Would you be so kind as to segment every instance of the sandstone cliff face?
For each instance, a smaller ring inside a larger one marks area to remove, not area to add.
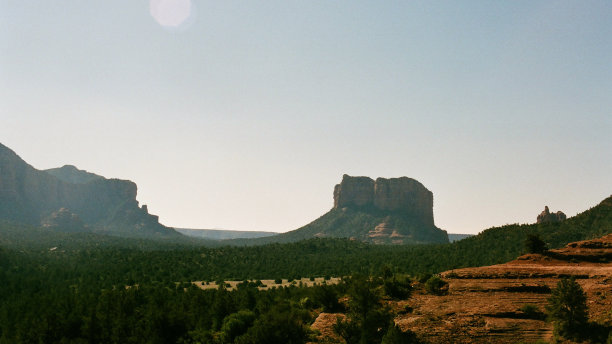
[[[334,189],[334,208],[341,208],[347,206],[364,206],[373,204],[375,186],[374,185],[374,181],[368,177],[352,177],[345,174],[343,177],[341,184],[336,185]]]
[[[178,235],[175,231],[158,223],[157,218],[138,206],[136,184],[128,180],[108,179],[79,170],[73,167],[54,169],[55,173],[63,173],[63,180],[50,173],[38,170],[29,165],[7,147],[0,144],[0,218],[17,222],[40,225],[43,220],[51,218],[53,213],[60,214],[60,208],[67,208],[93,230],[109,231],[130,235],[135,230],[139,230],[141,234],[152,233]],[[69,181],[70,177],[75,179],[75,183]]]
[[[374,206],[379,209],[389,211],[400,211],[411,214],[427,224],[434,225],[433,212],[433,193],[424,187],[424,186],[416,180],[406,177],[386,179],[382,178],[377,178],[375,183],[374,198]]]
[[[334,192],[334,209],[353,206],[363,207],[364,206],[370,206],[382,211],[395,212],[400,212],[411,215],[426,224],[434,225],[433,214],[433,194],[419,182],[413,179],[407,177],[393,178],[387,179],[378,177],[375,181],[367,177],[353,177],[345,174],[340,184],[336,185]]]
[[[550,209],[546,205],[544,211],[537,216],[537,223],[554,223],[563,221],[566,219],[566,215],[563,212],[559,211],[555,212],[557,213],[552,213],[548,210]]]

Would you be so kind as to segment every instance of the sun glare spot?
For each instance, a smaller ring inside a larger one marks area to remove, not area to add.
[[[177,27],[184,23],[191,15],[191,0],[150,0],[150,12],[153,18],[161,25],[167,27]]]

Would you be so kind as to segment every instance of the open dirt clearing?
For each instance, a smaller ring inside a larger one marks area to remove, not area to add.
[[[338,284],[342,279],[338,277],[333,277],[326,280],[322,277],[312,279],[308,278],[304,278],[295,280],[282,279],[280,284],[278,284],[272,279],[268,279],[260,280],[263,284],[257,288],[260,290],[267,290],[273,288],[295,286],[311,287],[317,285],[321,285],[325,284],[329,285]],[[216,282],[195,281],[194,284],[202,289],[216,289],[220,286]],[[225,281],[226,287],[228,290],[232,290],[236,288],[238,284],[245,282],[243,281]],[[250,282],[257,282],[257,280],[247,280]]]

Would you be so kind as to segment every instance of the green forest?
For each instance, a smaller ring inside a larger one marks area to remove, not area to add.
[[[210,247],[210,243],[191,240],[165,241],[120,238],[86,233],[62,233],[6,222],[0,224],[0,343],[304,343],[313,339],[309,326],[316,310],[342,308],[353,321],[337,324],[337,330],[347,342],[392,343],[394,339],[409,343],[410,334],[399,334],[389,322],[390,314],[380,303],[381,298],[407,294],[405,280],[460,267],[488,265],[508,261],[525,252],[525,239],[530,235],[537,235],[551,248],[561,247],[569,242],[599,237],[612,232],[612,199],[608,198],[599,205],[561,223],[501,226],[485,230],[478,235],[450,244],[409,246],[375,245],[340,239],[311,239],[293,243],[243,247],[235,246]],[[343,282],[337,285],[306,288],[297,286],[283,287],[265,291],[257,289],[257,283],[244,281],[236,290],[200,290],[190,281],[247,280],[312,277],[343,276]],[[367,320],[382,331],[354,326]],[[348,304],[338,304],[338,298],[348,296]]]

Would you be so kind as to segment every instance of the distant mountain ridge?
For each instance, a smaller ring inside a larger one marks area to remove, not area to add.
[[[197,229],[175,228],[175,230],[182,234],[193,237],[200,238],[215,240],[240,239],[245,239],[267,237],[280,234],[276,232],[256,231],[242,231],[232,230],[210,229]]]
[[[392,178],[378,178],[374,180],[368,177],[355,177],[344,174],[340,184],[336,185],[334,189],[334,206],[330,211],[314,221],[298,229],[288,232],[269,237],[246,240],[237,240],[232,243],[249,245],[275,242],[282,243],[293,242],[316,237],[347,238],[379,244],[409,244],[448,243],[449,239],[447,233],[435,226],[433,216],[433,194],[419,182],[408,177]]]
[[[448,233],[448,236],[450,243],[461,240],[474,236],[474,234],[464,234],[452,233]]]
[[[9,148],[0,143],[0,219],[34,225],[38,225],[63,208],[63,212],[73,213],[87,225],[84,230],[131,236],[174,236],[181,235],[171,228],[159,224],[158,216],[149,214],[146,205],[140,207],[136,199],[137,185],[129,180],[109,179],[84,171],[68,165],[61,168],[44,171],[38,170],[28,164]]]

